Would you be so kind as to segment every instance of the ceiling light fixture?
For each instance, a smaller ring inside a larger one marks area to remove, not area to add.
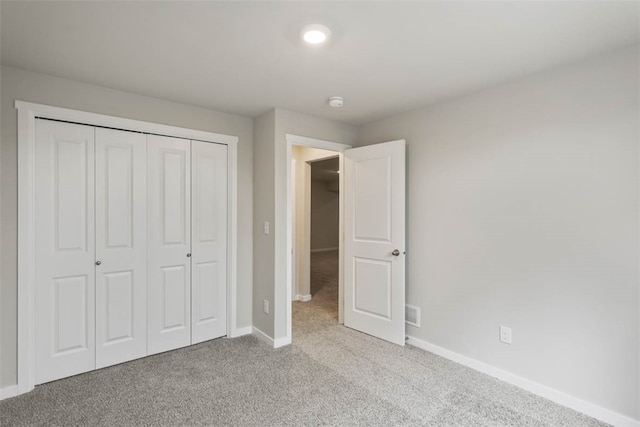
[[[323,25],[317,24],[313,24],[305,26],[301,29],[300,34],[303,40],[307,43],[311,45],[318,46],[324,45],[329,39],[331,35],[331,32],[329,28]]]

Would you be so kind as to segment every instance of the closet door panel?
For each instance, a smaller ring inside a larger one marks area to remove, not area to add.
[[[140,133],[98,128],[96,132],[96,258],[100,264],[96,266],[96,367],[100,368],[145,356],[147,352],[146,325],[147,286],[146,275],[146,160],[146,136]]]
[[[192,291],[192,344],[226,335],[227,248],[227,146],[218,144],[192,141],[191,151],[192,175]]]
[[[148,352],[151,354],[191,345],[191,265],[189,255],[191,251],[191,221],[190,202],[191,198],[190,177],[190,140],[150,135],[148,140],[148,274]]]
[[[94,249],[94,128],[88,126],[37,119],[35,127],[36,132],[35,155],[35,237],[35,320],[36,328],[35,383],[39,384],[95,369],[94,304],[95,293]]]

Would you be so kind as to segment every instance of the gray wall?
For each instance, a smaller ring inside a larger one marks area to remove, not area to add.
[[[407,327],[410,335],[636,419],[640,419],[639,368],[639,153],[638,46],[524,78],[429,108],[368,124],[359,130],[359,145],[406,138],[408,154],[407,303],[422,308],[422,328]],[[498,325],[513,327],[513,345],[498,342]]]
[[[253,252],[254,256],[253,285],[253,325],[272,338],[274,331],[274,309],[273,305],[274,297],[274,238],[276,230],[274,226],[274,172],[275,110],[272,110],[255,119],[254,124],[254,228],[254,243]],[[264,221],[270,221],[270,234],[266,236],[263,232]],[[263,302],[264,298],[270,302],[269,314],[265,314],[263,310]]]
[[[311,180],[311,250],[318,249],[337,248],[339,243],[339,193],[327,190],[327,182],[320,180]]]
[[[16,256],[17,234],[17,152],[15,99],[122,117],[238,136],[239,140],[238,153],[238,302],[237,327],[246,327],[252,325],[252,213],[253,119],[109,89],[7,67],[2,67],[1,78],[1,180],[2,184],[0,196],[1,206],[0,240],[1,244],[0,326],[0,388],[16,384],[17,296],[17,261]]]

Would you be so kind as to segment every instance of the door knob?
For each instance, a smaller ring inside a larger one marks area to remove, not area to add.
[[[187,253],[186,257],[187,255],[187,257],[191,257],[191,253]]]
[[[400,251],[398,249],[394,249],[392,252],[393,257],[394,256],[398,256],[400,255]]]
[[[101,261],[96,261],[96,263],[95,264],[99,266],[100,264],[101,266]]]

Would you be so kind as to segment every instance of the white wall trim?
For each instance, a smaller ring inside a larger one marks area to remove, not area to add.
[[[446,349],[414,337],[408,336],[407,344],[414,346],[491,376],[505,382],[521,388],[559,404],[618,427],[640,427],[640,420],[635,420],[631,418],[588,402],[560,391],[519,376],[474,359]]]
[[[303,302],[306,302],[311,301],[312,297],[313,296],[309,294],[307,295],[296,295],[296,300]]]
[[[4,387],[5,388],[0,388],[0,400],[3,400],[9,398],[14,397],[18,395],[18,388],[17,384],[12,386]]]
[[[26,105],[16,104],[18,111],[18,246],[17,258],[18,262],[17,280],[18,284],[18,297],[17,388],[18,395],[31,391],[35,385],[35,368],[34,275],[35,255],[34,236],[35,224],[34,195],[35,171],[35,110]]]
[[[251,326],[246,326],[248,327],[244,327],[236,328],[233,336],[230,335],[227,337],[232,338],[239,337],[249,335],[251,335],[253,331],[253,327]]]
[[[312,253],[323,252],[334,251],[339,250],[339,247],[330,247],[328,248],[323,248],[311,249],[310,252]]]
[[[237,249],[238,221],[237,183],[238,177],[238,149],[237,144],[238,138],[234,136],[236,143],[227,144],[228,152],[228,211],[227,215],[228,225],[228,247],[227,274],[227,336],[232,337],[236,337],[242,335],[238,330],[236,322],[237,320],[237,263],[238,253]]]
[[[292,343],[291,337],[282,337],[274,340],[273,348],[277,348],[289,345]]]
[[[272,338],[262,331],[254,326],[252,329],[252,334],[262,341],[270,346],[275,349],[281,347],[292,344],[290,337],[284,337],[276,339]]]
[[[313,138],[302,136],[290,134],[285,134],[288,145],[298,145],[316,148],[333,151],[340,152],[352,147],[351,145],[343,144],[330,141]],[[334,157],[333,155],[327,157]]]
[[[238,137],[227,135],[98,114],[20,101],[15,101],[15,107],[18,111],[18,339],[17,395],[31,391],[35,385],[35,368],[34,275],[35,265],[34,248],[35,242],[33,232],[35,228],[34,216],[35,130],[35,121],[37,117],[140,132],[224,144],[228,147],[229,216],[227,297],[227,335],[231,337],[242,335],[236,326],[237,302],[237,150]]]
[[[96,126],[100,126],[146,133],[212,142],[230,145],[237,145],[238,141],[238,137],[229,135],[197,130],[161,124],[117,117],[52,106],[21,101],[17,100],[14,107],[19,110],[32,111],[36,117],[68,121]]]
[[[292,200],[293,202],[291,179],[292,173],[291,169],[292,149],[293,145],[300,145],[315,148],[335,151],[341,153],[347,149],[351,148],[351,145],[290,134],[286,134],[286,206],[286,280],[285,284],[287,291],[286,298],[285,313],[287,325],[286,330],[286,336],[277,340],[282,340],[288,344],[292,341],[292,311],[290,302],[292,298],[292,249],[293,245],[292,214]],[[343,261],[340,257],[339,262],[339,322],[343,322]],[[341,216],[343,211],[343,180],[340,179],[339,208]],[[339,248],[341,254],[342,252],[343,238],[343,227],[342,220],[340,220],[339,233]],[[340,153],[339,160],[340,170],[342,170],[343,164],[343,157]],[[273,313],[276,320],[280,314],[277,311]]]
[[[272,347],[274,347],[274,340],[265,333],[259,329],[254,326],[252,328],[252,335],[256,336],[259,339],[267,344]]]

